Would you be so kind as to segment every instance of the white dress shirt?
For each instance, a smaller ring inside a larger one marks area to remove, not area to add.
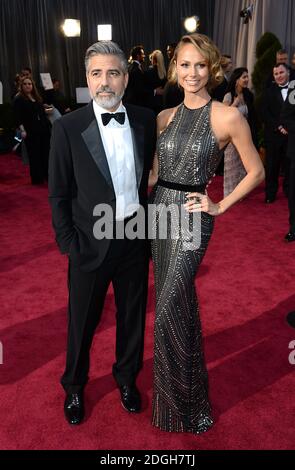
[[[136,177],[133,143],[130,125],[125,107],[121,103],[116,112],[125,112],[125,123],[122,125],[112,118],[106,126],[103,125],[101,117],[102,113],[108,113],[109,111],[103,108],[93,101],[93,107],[104,147],[116,196],[116,220],[122,220],[132,215],[139,207],[139,200]]]
[[[281,88],[281,92],[283,100],[285,101],[287,97],[288,93],[288,88],[283,88],[289,85],[289,81],[287,84],[282,87],[283,86],[278,86]]]

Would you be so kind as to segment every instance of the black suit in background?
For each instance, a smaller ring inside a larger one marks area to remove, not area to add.
[[[172,83],[168,81],[167,82],[164,88],[163,97],[163,109],[167,109],[175,107],[179,105],[184,99],[183,88],[179,87],[177,83]]]
[[[273,84],[272,86],[265,90],[262,100],[262,107],[261,112],[264,125],[264,130],[266,153],[266,198],[271,200],[275,199],[278,189],[278,183],[280,168],[283,164],[284,170],[284,175],[283,188],[285,193],[288,194],[289,178],[289,167],[288,160],[286,157],[288,138],[279,131],[279,126],[282,125],[281,118],[281,112],[284,101],[282,95],[281,89],[277,84]]]
[[[213,100],[216,100],[220,102],[223,102],[224,97],[227,91],[228,83],[228,81],[225,76],[223,80],[213,91],[212,90],[211,96]]]
[[[163,108],[163,96],[155,93],[156,88],[164,88],[167,81],[166,77],[160,80],[158,73],[157,66],[151,66],[145,73],[145,81],[149,96],[147,105],[151,109],[157,114],[161,112]]]
[[[142,70],[140,64],[134,61],[128,66],[129,79],[128,83],[123,100],[124,104],[131,104],[139,106],[147,107],[149,106],[150,94],[146,82],[145,74]]]
[[[67,109],[69,109],[69,104],[64,94],[58,89],[57,90],[51,89],[53,90],[48,90],[44,93],[45,95],[44,101],[49,104],[51,104],[59,111],[61,115],[65,114]]]
[[[145,240],[110,240],[104,239],[98,240],[94,237],[93,227],[98,217],[93,217],[93,209],[98,204],[109,204],[116,214],[116,198],[105,152],[91,101],[88,106],[66,115],[54,123],[51,143],[49,181],[49,195],[56,238],[61,252],[69,254],[69,329],[66,370],[62,378],[62,384],[67,393],[76,393],[81,391],[87,382],[89,366],[89,353],[94,333],[102,312],[105,297],[109,284],[113,283],[117,313],[116,362],[113,367],[113,373],[118,385],[133,384],[142,363],[143,339],[147,288],[148,260]],[[155,139],[155,121],[153,112],[142,108],[126,105],[132,135],[136,175],[140,204],[146,205],[148,175],[154,153]]]
[[[289,189],[288,197],[289,213],[289,218],[290,232],[295,233],[295,105],[289,100],[290,96],[294,99],[295,94],[294,89],[291,89],[288,94],[288,96],[282,108],[281,118],[282,124],[288,132],[288,138],[287,157],[289,158],[290,164]]]

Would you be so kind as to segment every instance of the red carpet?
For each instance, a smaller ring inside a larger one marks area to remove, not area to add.
[[[198,436],[165,433],[151,427],[152,363],[154,303],[153,277],[151,271],[147,320],[144,367],[137,382],[143,395],[144,412],[138,415],[129,415],[122,409],[111,371],[114,355],[115,313],[111,289],[108,295],[105,311],[93,345],[90,382],[86,390],[86,420],[81,426],[72,428],[64,421],[63,410],[64,394],[59,382],[65,359],[66,321],[66,260],[56,250],[51,224],[46,187],[32,187],[29,182],[28,169],[13,155],[1,155],[0,160],[1,262],[0,335],[4,356],[0,371],[0,449],[7,449],[220,449],[294,449],[294,418],[295,365],[289,365],[289,342],[295,339],[295,330],[287,325],[285,317],[289,311],[295,310],[295,244],[285,244],[283,238],[288,229],[287,202],[281,191],[276,202],[268,207],[263,202],[263,186],[216,221],[215,230],[197,280],[210,384],[210,391],[216,424],[208,433]],[[217,177],[209,189],[214,201],[221,195],[222,179]]]

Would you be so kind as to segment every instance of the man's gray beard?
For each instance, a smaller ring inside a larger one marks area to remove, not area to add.
[[[94,98],[95,101],[98,105],[107,110],[112,109],[117,107],[121,101],[124,94],[125,93],[118,95],[114,95],[110,97],[100,97],[99,95],[95,95]]]

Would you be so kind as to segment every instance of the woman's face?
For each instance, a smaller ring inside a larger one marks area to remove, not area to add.
[[[239,79],[237,80],[236,85],[242,88],[247,88],[249,83],[249,77],[248,72],[243,72],[243,73]]]
[[[22,83],[22,89],[25,94],[30,94],[32,91],[33,86],[32,85],[32,81],[29,79],[25,79]]]
[[[205,88],[208,82],[209,78],[209,71],[206,59],[200,53],[193,44],[184,44],[178,52],[176,63],[176,68],[179,86],[180,84],[183,88],[186,93],[196,93]]]

